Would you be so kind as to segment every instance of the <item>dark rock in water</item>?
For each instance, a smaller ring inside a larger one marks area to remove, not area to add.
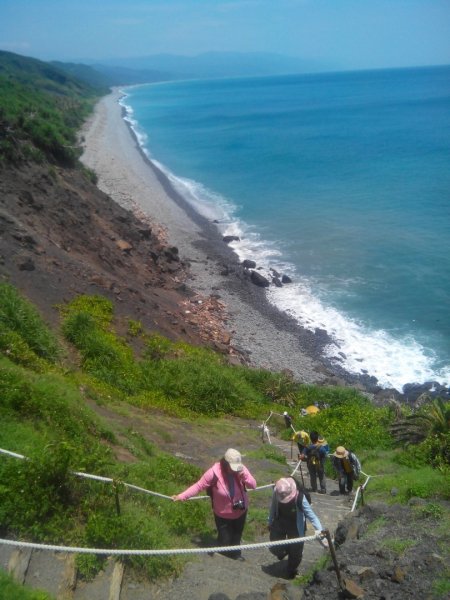
[[[270,268],[270,270],[274,277],[281,278],[281,274],[279,272],[272,268]]]
[[[375,403],[379,406],[385,406],[391,403],[392,400],[398,401],[401,397],[401,395],[396,389],[392,388],[387,388],[385,389],[381,389],[375,394],[374,399]]]
[[[247,269],[254,269],[256,266],[256,262],[252,260],[246,259],[242,262],[242,266]]]
[[[228,236],[223,236],[223,242],[227,243],[227,244],[234,241],[240,241],[240,239],[238,236],[230,235],[226,235]]]
[[[254,284],[259,286],[262,287],[267,287],[271,284],[270,283],[264,276],[257,272],[253,270],[251,272],[251,280]]]
[[[273,277],[272,279],[272,283],[277,287],[283,287],[282,283],[278,277]]]
[[[292,283],[292,279],[288,276],[284,274],[283,273],[281,280],[283,284]]]
[[[414,383],[405,384],[403,387],[403,394],[406,402],[419,406],[427,402],[431,398],[448,398],[450,393],[450,389],[436,382],[430,381],[422,384]]]

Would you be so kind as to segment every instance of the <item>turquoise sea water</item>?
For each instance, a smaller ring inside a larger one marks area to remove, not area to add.
[[[382,385],[400,389],[404,383],[431,381],[450,384],[450,67],[204,81],[188,81],[128,88],[123,103],[145,152],[168,176],[176,188],[203,214],[219,221],[223,234],[238,234],[242,240],[232,245],[241,258],[253,258],[260,265],[290,274],[294,284],[268,290],[269,300],[295,317],[305,328],[325,328],[336,342],[326,349],[326,354],[350,372],[374,375]]]

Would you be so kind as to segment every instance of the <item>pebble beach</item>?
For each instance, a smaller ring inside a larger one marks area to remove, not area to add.
[[[265,298],[265,292],[243,277],[237,257],[225,243],[214,224],[198,214],[172,187],[169,181],[145,155],[141,150],[132,130],[124,118],[123,108],[119,103],[122,93],[118,88],[99,101],[81,133],[83,150],[82,162],[97,174],[98,187],[123,207],[151,220],[154,229],[164,236],[169,244],[177,247],[183,260],[190,264],[187,286],[200,295],[218,297],[226,306],[227,321],[225,325],[230,334],[233,347],[246,357],[248,364],[277,371],[289,369],[297,380],[307,383],[327,382],[333,375],[320,359],[321,350],[328,341],[325,331],[313,333],[303,329],[292,319],[269,304]]]

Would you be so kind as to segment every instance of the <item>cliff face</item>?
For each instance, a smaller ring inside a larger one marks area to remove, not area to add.
[[[202,319],[195,319],[195,310],[189,310],[190,319],[186,322],[186,309],[196,304],[184,284],[186,265],[181,261],[176,248],[170,248],[153,232],[150,225],[119,206],[89,181],[81,171],[37,165],[23,165],[19,167],[0,167],[0,277],[12,283],[37,305],[44,316],[51,323],[57,321],[58,313],[54,305],[69,300],[79,294],[100,294],[114,300],[118,316],[131,318],[141,321],[147,330],[158,332],[172,339],[182,339],[194,343],[210,343],[216,347],[223,334],[220,330],[220,315],[216,313],[216,323],[207,328],[201,325]],[[219,305],[211,310],[214,319],[214,310],[221,312]]]

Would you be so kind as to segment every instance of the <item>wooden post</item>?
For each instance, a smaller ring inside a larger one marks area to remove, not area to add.
[[[361,505],[364,506],[364,486],[362,485],[360,486],[361,496]]]
[[[333,562],[338,582],[340,589],[343,590],[344,586],[341,575],[336,555],[332,539],[329,530],[324,530],[323,533],[325,534],[328,544],[330,552]]]
[[[114,481],[113,482],[113,487],[115,496],[115,500],[116,510],[117,516],[121,516],[121,511],[119,497],[119,487],[118,482]]]

